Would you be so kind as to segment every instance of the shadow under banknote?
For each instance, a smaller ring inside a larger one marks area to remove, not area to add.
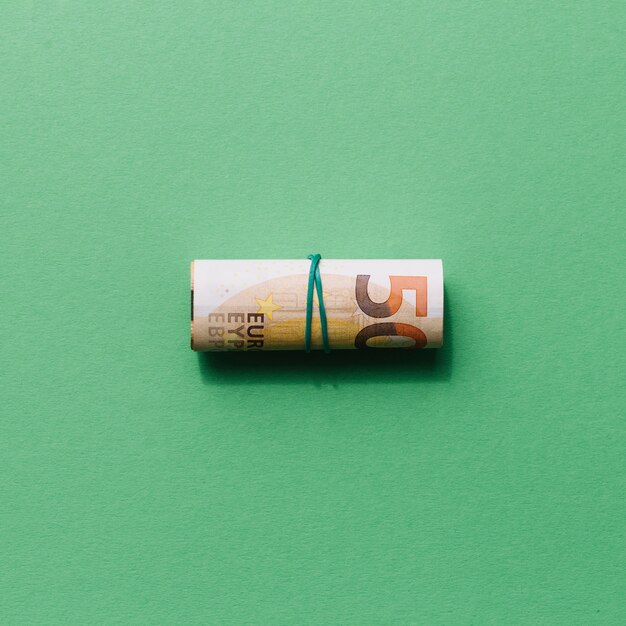
[[[452,375],[453,330],[448,296],[446,291],[444,310],[445,329],[443,347],[439,349],[412,350],[404,349],[337,350],[327,354],[321,351],[308,353],[296,351],[253,351],[244,353],[212,352],[198,353],[200,373],[205,384],[264,385],[276,384],[280,385],[310,383],[316,385],[329,384],[337,386],[348,383],[361,382],[380,384],[435,382],[446,382]]]

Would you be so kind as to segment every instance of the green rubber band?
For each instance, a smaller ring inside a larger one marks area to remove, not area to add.
[[[313,294],[314,286],[317,291],[323,344],[325,353],[330,352],[327,325],[327,318],[323,298],[321,275],[319,270],[320,254],[312,254],[307,257],[311,262],[308,282],[305,333],[305,351],[308,353],[311,349],[311,332],[313,305]]]

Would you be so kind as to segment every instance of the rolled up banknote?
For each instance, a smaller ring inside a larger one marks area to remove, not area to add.
[[[305,260],[195,260],[191,266],[191,346],[194,351],[304,350],[307,301],[307,290],[311,261]],[[323,289],[323,297],[328,323],[328,337],[331,350],[392,347],[405,348],[439,348],[443,342],[443,272],[441,260],[342,260],[322,259],[319,264]],[[314,294],[311,330],[311,349],[321,349],[323,345],[317,294]]]

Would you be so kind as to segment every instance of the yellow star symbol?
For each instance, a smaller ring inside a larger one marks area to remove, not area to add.
[[[255,298],[259,305],[259,309],[256,314],[260,314],[262,313],[266,315],[270,321],[273,320],[273,312],[284,307],[273,303],[273,294],[269,294],[266,300]]]

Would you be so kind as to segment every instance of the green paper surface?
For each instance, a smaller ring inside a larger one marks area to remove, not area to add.
[[[243,3],[34,1],[3,3],[1,32],[1,339],[0,621],[6,624],[625,624],[626,443],[624,417],[625,46],[623,2],[247,2]],[[304,258],[314,251],[328,258],[443,258],[446,283],[446,345],[441,351],[383,353],[198,355],[189,351],[189,261],[195,258]]]

